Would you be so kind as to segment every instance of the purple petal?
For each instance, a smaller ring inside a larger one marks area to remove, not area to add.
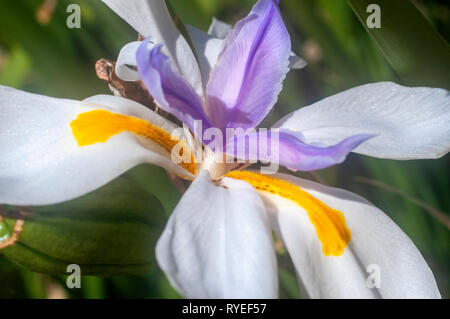
[[[282,88],[282,83],[288,71],[289,59],[291,48],[290,38],[280,14],[277,1],[269,0],[259,0],[247,17],[239,21],[231,31],[227,38],[227,42],[215,67],[211,72],[207,88],[207,113],[211,121],[215,126],[223,129],[229,127],[246,129],[258,125],[274,105]]]
[[[161,52],[162,44],[156,45],[150,50],[148,46],[150,39],[146,39],[139,47],[136,54],[138,71],[149,92],[160,107],[173,115],[193,129],[195,120],[202,120],[205,128],[210,126],[209,121],[204,112],[202,102],[192,87],[178,74],[172,69],[169,58]]]
[[[349,137],[343,140],[338,144],[326,147],[314,145],[310,145],[303,142],[301,134],[286,130],[280,129],[267,132],[256,132],[238,135],[227,141],[227,146],[226,150],[227,154],[249,161],[277,162],[282,166],[294,171],[300,170],[307,171],[322,169],[344,161],[348,153],[367,140],[375,136],[372,134],[360,134]]]

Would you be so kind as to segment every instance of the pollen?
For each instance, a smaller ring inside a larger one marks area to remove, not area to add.
[[[157,144],[162,147],[170,153],[172,149],[180,140],[174,138],[167,132],[161,128],[137,117],[129,116],[111,112],[106,110],[95,110],[83,113],[80,113],[77,118],[70,123],[74,137],[80,147],[91,145],[97,143],[104,143],[111,137],[122,132],[127,131],[139,136],[141,136]],[[190,163],[186,163],[182,161],[179,165],[191,173],[195,175],[196,171],[196,165],[192,153]],[[181,151],[186,148],[182,147]],[[178,154],[181,156],[184,154]]]
[[[248,182],[252,186],[259,191],[271,193],[292,201],[301,207],[307,212],[309,219],[315,228],[318,237],[322,245],[322,251],[325,256],[340,256],[351,239],[351,232],[346,225],[345,218],[343,213],[328,206],[324,203],[299,187],[289,182],[265,175],[247,171],[233,171],[226,174],[225,176]]]

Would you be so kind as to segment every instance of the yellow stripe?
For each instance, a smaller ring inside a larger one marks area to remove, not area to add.
[[[286,181],[260,174],[246,171],[232,171],[224,176],[246,181],[256,189],[278,195],[294,202],[305,209],[311,222],[314,226],[318,237],[322,244],[322,249],[325,256],[340,256],[351,239],[351,232],[346,225],[344,216],[341,212],[330,207],[297,186]]]
[[[80,147],[90,145],[97,143],[104,143],[111,137],[124,131],[128,131],[140,136],[142,136],[160,145],[170,153],[173,147],[180,141],[172,136],[161,128],[146,121],[135,117],[110,112],[106,110],[95,110],[83,113],[80,113],[77,118],[70,123],[73,135]],[[193,157],[191,153],[191,163],[181,162],[179,165],[191,173],[195,175],[196,171],[196,165]],[[181,152],[184,150],[181,147]]]

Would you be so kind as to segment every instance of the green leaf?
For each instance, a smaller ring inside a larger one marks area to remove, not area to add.
[[[297,279],[296,278],[292,271],[289,271],[279,267],[278,273],[279,275],[280,294],[281,298],[295,299],[299,299],[301,297],[299,292]]]
[[[450,48],[448,44],[433,28],[425,18],[410,1],[403,1],[381,0],[376,1],[381,10],[381,28],[368,28],[366,21],[371,13],[367,13],[367,7],[375,1],[369,0],[347,0],[363,25],[374,40],[396,73],[406,85],[450,88]]]
[[[8,260],[0,254],[0,299],[21,298],[27,296],[27,292],[21,277],[21,272],[12,262]]]
[[[167,214],[170,215],[178,203],[181,197],[181,193],[175,186],[164,169],[154,165],[142,164],[122,175],[125,177],[137,183],[137,184],[160,200]]]
[[[146,273],[155,263],[154,248],[165,222],[165,213],[159,201],[132,181],[121,177],[98,190],[82,197],[62,204],[42,207],[34,207],[35,214],[26,217],[19,239],[13,246],[7,247],[0,251],[7,257],[19,264],[33,271],[57,275],[67,275],[66,269],[69,264],[78,264],[81,268],[82,275],[106,275],[137,274]],[[5,219],[9,234],[14,227],[15,219]]]
[[[0,82],[3,85],[11,86],[15,87],[21,85],[24,81],[27,74],[30,68],[30,61],[29,57],[22,47],[17,45],[11,48],[11,52],[4,58],[5,60],[4,62],[0,61]]]
[[[339,43],[339,39],[335,35],[334,31],[337,23],[333,25],[323,16],[326,11],[317,0],[303,0],[301,1],[291,1],[281,2],[281,7],[283,15],[290,17],[291,21],[295,22],[298,32],[292,32],[292,41],[294,45],[293,50],[300,54],[304,53],[295,46],[302,42],[294,38],[300,33],[304,34],[309,41],[317,44],[320,52],[315,54],[321,56],[323,53],[323,63],[330,66],[331,71],[333,72],[341,85],[345,85],[349,87],[356,86],[361,80],[366,80],[366,75],[362,70],[358,68],[355,60],[345,52],[347,48]],[[318,75],[322,73],[317,61],[312,61],[308,55],[304,55],[308,62],[308,68],[300,72],[313,72]],[[333,13],[338,16],[335,20],[348,22],[345,16],[340,16],[333,9]]]
[[[10,229],[5,221],[0,219],[0,243],[4,242],[10,238],[11,238],[12,234],[11,230]]]

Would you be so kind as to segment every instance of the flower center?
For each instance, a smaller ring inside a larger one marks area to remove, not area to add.
[[[132,116],[128,116],[104,110],[94,110],[84,113],[80,113],[77,118],[70,123],[73,135],[80,147],[91,145],[97,143],[104,143],[111,137],[122,132],[127,131],[146,138],[162,147],[169,152],[169,157],[173,147],[181,141],[173,137],[163,129],[144,120]],[[190,163],[182,162],[178,164],[191,173],[195,175],[196,171],[196,166],[192,153]],[[181,148],[179,155],[182,157],[183,148]]]
[[[343,213],[328,206],[324,203],[299,187],[289,182],[257,173],[245,171],[233,171],[226,174],[225,176],[240,180],[246,181],[257,190],[274,194],[295,202],[307,212],[309,219],[314,226],[318,237],[322,244],[322,249],[325,256],[340,256],[351,239],[351,232],[346,225]]]

